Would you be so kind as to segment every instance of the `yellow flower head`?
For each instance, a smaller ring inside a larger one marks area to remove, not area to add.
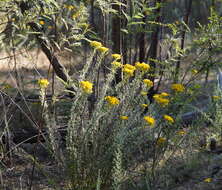
[[[121,59],[121,55],[119,54],[112,54],[111,56],[116,60],[120,60]]]
[[[91,82],[87,81],[81,81],[80,84],[80,86],[85,93],[89,94],[93,92],[92,90],[93,88],[93,84]]]
[[[166,121],[170,123],[174,123],[174,119],[170,116],[169,115],[165,115],[163,116]]]
[[[121,62],[115,61],[114,61],[111,63],[114,68],[121,68],[123,66]]]
[[[185,130],[181,130],[177,131],[177,134],[181,136],[183,136],[187,133],[186,132]]]
[[[149,70],[150,69],[150,65],[143,62],[144,63],[137,62],[136,61],[135,66],[139,71],[144,71],[144,72]]]
[[[122,72],[123,71],[127,76],[133,76],[134,74],[134,70],[126,69],[128,68],[123,68]]]
[[[123,120],[128,120],[128,116],[120,116],[120,119]]]
[[[163,92],[159,95],[162,97],[166,97],[170,95],[169,94],[165,92]]]
[[[212,178],[208,178],[204,179],[204,182],[208,183],[212,182]]]
[[[153,82],[152,81],[148,79],[144,79],[143,82],[147,87],[152,87],[153,86]]]
[[[46,23],[42,20],[40,20],[39,23],[40,25],[44,25]]]
[[[128,64],[124,64],[126,65],[123,65],[123,67],[122,71],[128,76],[133,76],[134,74],[135,69],[136,71],[136,67],[132,65]]]
[[[66,7],[70,10],[74,9],[75,7],[73,5],[69,5]]]
[[[75,19],[79,17],[81,12],[80,11],[78,11],[76,12],[72,15],[73,20],[74,19]]]
[[[141,104],[141,107],[145,108],[148,107],[148,104]]]
[[[13,87],[9,84],[7,83],[3,85],[3,89],[5,90],[10,89]]]
[[[193,75],[197,74],[199,72],[195,69],[192,69],[191,71]]]
[[[90,44],[90,46],[96,49],[100,47],[102,47],[102,43],[101,43],[97,41],[91,41]]]
[[[131,70],[136,70],[136,67],[132,65],[128,64],[126,64],[125,63],[124,68]]]
[[[141,91],[140,94],[143,96],[145,96],[149,93],[145,91]]]
[[[119,99],[113,96],[106,96],[105,99],[109,104],[109,105],[114,106],[119,104],[120,103]]]
[[[214,95],[213,97],[212,95],[213,100],[217,100],[220,99],[220,96],[218,96]]]
[[[171,89],[175,91],[176,92],[182,92],[186,89],[185,88],[182,84],[172,84],[171,87]]]
[[[39,87],[42,89],[48,88],[46,87],[49,85],[49,81],[46,79],[39,79],[38,82]]]
[[[108,52],[109,50],[110,49],[103,46],[99,47],[96,49],[100,52],[104,54]]]
[[[155,119],[149,116],[144,116],[144,120],[146,121],[148,125],[153,126],[155,125]]]
[[[162,145],[166,142],[166,138],[160,137],[157,139],[157,145],[161,146]]]
[[[164,107],[168,105],[169,103],[169,99],[165,98],[164,98],[159,94],[155,94],[153,97],[156,102],[161,106]]]

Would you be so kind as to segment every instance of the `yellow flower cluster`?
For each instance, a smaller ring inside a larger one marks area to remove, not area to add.
[[[64,7],[65,8],[70,9],[68,10],[73,10],[75,7],[76,6],[70,5],[65,4]]]
[[[49,81],[46,79],[39,79],[38,82],[39,87],[42,89],[48,88],[46,87],[49,85]]]
[[[108,52],[109,50],[110,49],[103,46],[102,46],[97,49],[97,50],[102,53],[104,54]]]
[[[144,116],[144,120],[146,121],[148,125],[153,126],[155,125],[155,119],[149,116]]]
[[[93,92],[92,90],[93,88],[93,84],[91,82],[87,81],[81,81],[80,84],[80,86],[85,93],[89,94]]]
[[[208,183],[212,182],[212,178],[208,178],[204,179],[204,182]]]
[[[46,23],[42,20],[40,20],[39,23],[40,25],[44,25]]]
[[[170,123],[174,123],[174,119],[170,116],[168,115],[164,115],[163,117],[166,121]]]
[[[214,95],[213,97],[212,95],[213,100],[217,100],[220,99],[220,96],[218,96]]]
[[[197,74],[199,72],[195,69],[192,69],[191,71],[193,75]]]
[[[143,82],[147,87],[152,87],[153,86],[153,82],[152,81],[148,79],[144,79]]]
[[[95,49],[104,54],[108,52],[109,50],[109,49],[103,46],[102,43],[101,43],[97,41],[91,41],[90,44],[91,47]]]
[[[10,89],[13,87],[11,85],[6,83],[6,84],[3,85],[3,89],[5,90]]]
[[[142,63],[138,62],[136,62],[135,65],[136,68],[140,71],[146,72],[147,71],[150,69],[150,65],[143,62]]]
[[[123,120],[128,120],[128,116],[120,116],[120,119]]]
[[[161,106],[164,107],[168,105],[170,101],[168,100],[170,99],[165,98],[166,94],[164,93],[160,93],[162,94],[155,94],[153,97],[156,102]]]
[[[145,96],[149,93],[145,91],[141,91],[140,94],[143,96]]]
[[[157,145],[161,146],[162,145],[166,142],[166,138],[160,137],[157,139]]]
[[[177,131],[177,134],[181,136],[183,136],[187,133],[186,132],[185,130],[181,130]]]
[[[175,91],[176,92],[182,92],[186,89],[185,88],[182,84],[172,84],[171,87],[171,89]]]
[[[166,97],[170,95],[169,94],[165,92],[163,92],[160,94],[162,97]]]
[[[112,54],[111,56],[116,60],[121,60],[121,55],[119,54]]]
[[[128,64],[124,64],[126,65],[123,65],[123,67],[122,71],[128,76],[133,76],[134,74],[135,69],[136,71],[136,67],[132,65]]]
[[[120,103],[119,99],[113,96],[106,96],[105,99],[109,104],[109,105],[114,106],[119,104]]]
[[[148,107],[148,104],[141,104],[141,107],[145,108]]]
[[[102,43],[101,43],[97,41],[91,41],[90,44],[90,46],[96,49],[102,46]]]
[[[114,61],[110,64],[115,68],[121,68],[123,66],[121,62],[115,61]]]

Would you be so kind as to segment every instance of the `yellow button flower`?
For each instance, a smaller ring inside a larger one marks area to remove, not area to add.
[[[128,68],[123,68],[122,72],[123,71],[127,76],[133,76],[134,74],[134,70],[126,69]]]
[[[152,87],[153,86],[153,82],[152,81],[148,79],[144,79],[143,82],[147,87]]]
[[[119,104],[120,103],[119,99],[113,96],[106,96],[105,99],[109,104],[109,105],[114,106]]]
[[[3,89],[5,90],[10,89],[13,87],[11,85],[6,83],[6,84],[3,85]]]
[[[149,93],[145,91],[141,91],[140,94],[143,96],[145,96]]]
[[[116,60],[120,60],[121,59],[121,55],[119,54],[112,54],[111,56]]]
[[[177,134],[181,136],[183,136],[187,133],[186,132],[185,130],[181,130],[177,131]]]
[[[161,146],[162,145],[166,142],[166,138],[160,137],[157,139],[157,145]]]
[[[66,7],[70,10],[74,9],[75,7],[73,5],[69,5]]]
[[[170,95],[169,94],[165,92],[163,92],[159,95],[162,97],[166,97]]]
[[[129,117],[127,116],[120,116],[120,119],[123,120],[128,120]]]
[[[101,43],[97,41],[91,41],[90,44],[90,46],[96,49],[100,47],[102,47],[102,43]]]
[[[128,64],[126,64],[125,63],[124,68],[131,70],[136,70],[136,67],[132,65]]]
[[[137,62],[136,61],[135,66],[139,71],[148,71],[150,69],[150,65],[143,62],[144,63]]]
[[[174,123],[174,119],[170,116],[169,115],[165,115],[163,116],[166,121],[170,123]]]
[[[110,64],[115,68],[121,68],[123,66],[121,62],[115,61],[114,61]]]
[[[105,52],[106,54],[109,50],[110,49],[103,46],[99,47],[96,49],[100,52],[105,54]]]
[[[148,104],[141,104],[141,107],[145,108],[148,107]]]
[[[212,178],[208,178],[204,179],[204,182],[208,183],[212,182]]]
[[[153,97],[156,103],[157,103],[161,106],[164,107],[168,105],[170,101],[168,100],[170,99],[164,98],[159,94],[155,94]]]
[[[81,81],[80,84],[80,86],[85,93],[89,94],[93,92],[92,90],[93,88],[93,84],[91,82],[87,81]]]
[[[221,99],[220,98],[220,96],[217,96],[215,95],[211,97],[215,100]]]
[[[199,72],[195,69],[192,69],[191,71],[193,75],[197,74]]]
[[[49,81],[46,79],[39,79],[38,82],[39,87],[42,89],[48,88],[46,87],[49,85]]]
[[[44,25],[46,23],[42,20],[40,20],[39,23],[40,25]]]
[[[155,119],[149,116],[144,116],[144,120],[146,121],[148,125],[153,126],[155,125]]]
[[[136,71],[136,67],[132,65],[128,64],[124,64],[126,65],[123,65],[123,67],[122,71],[128,76],[133,76],[134,74],[135,69]]]
[[[172,84],[171,87],[171,89],[175,91],[176,92],[182,92],[186,89],[185,88],[182,84]]]

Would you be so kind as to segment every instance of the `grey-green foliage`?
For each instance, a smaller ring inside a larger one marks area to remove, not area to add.
[[[18,49],[26,47],[35,47],[36,43],[35,39],[36,35],[41,35],[41,39],[42,38],[47,41],[49,46],[55,47],[59,49],[67,48],[72,49],[77,46],[81,45],[81,40],[85,38],[85,34],[89,31],[88,26],[88,14],[87,9],[83,3],[79,3],[73,2],[70,4],[64,4],[67,2],[57,2],[52,0],[46,1],[37,1],[34,0],[30,1],[24,1],[27,8],[24,9],[27,11],[22,11],[22,1],[16,2],[14,1],[0,2],[2,9],[3,14],[1,14],[1,18],[5,23],[1,29],[1,44],[7,44],[6,48],[12,46]],[[28,23],[33,22],[37,24],[39,28],[39,32],[32,29]],[[40,24],[40,21],[44,21],[44,24]]]

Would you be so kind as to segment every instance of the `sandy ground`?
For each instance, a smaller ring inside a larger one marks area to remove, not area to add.
[[[36,50],[28,52],[24,50],[23,52],[22,50],[18,52],[15,52],[15,58],[13,52],[12,53],[2,52],[0,54],[0,68],[1,72],[3,71],[7,71],[12,70],[16,67],[18,69],[24,68],[29,69],[44,69],[49,67],[49,62],[44,54],[44,53],[39,50]]]

